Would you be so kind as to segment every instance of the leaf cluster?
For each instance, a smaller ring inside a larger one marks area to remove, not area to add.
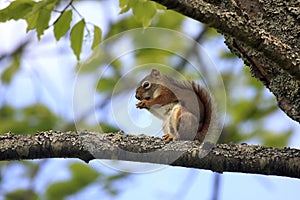
[[[18,1],[14,1],[5,8],[0,11],[0,22],[5,22],[11,20],[17,20],[22,19],[27,22],[27,32],[34,29],[37,33],[39,41],[46,30],[53,26],[54,26],[53,32],[56,40],[59,41],[70,29],[70,39],[71,47],[78,60],[80,60],[80,54],[82,49],[82,45],[84,37],[84,30],[86,27],[86,23],[83,18],[71,26],[73,14],[73,10],[77,11],[73,5],[73,1],[72,0],[66,5],[62,11],[57,11],[56,9],[60,4],[65,2],[64,1],[58,0],[46,0],[42,1],[26,0],[22,0]],[[91,48],[94,49],[101,41],[101,37],[102,31],[97,25],[93,25],[93,43]],[[55,20],[51,26],[50,24],[51,16],[55,15],[52,13],[59,13],[59,16]]]

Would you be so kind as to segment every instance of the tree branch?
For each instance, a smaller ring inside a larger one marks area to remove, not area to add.
[[[299,35],[300,29],[300,1],[270,0],[250,0],[246,1],[238,0],[223,1],[209,0],[153,0],[171,9],[175,10],[185,15],[204,23],[216,29],[225,36],[226,43],[231,51],[243,59],[245,63],[251,67],[252,74],[264,83],[275,95],[281,109],[289,116],[300,123],[300,44],[300,39]]]
[[[198,157],[200,147],[200,143],[189,141],[179,141],[166,143],[162,139],[143,135],[125,135],[122,133],[117,133],[103,134],[87,132],[73,133],[75,132],[64,132],[49,131],[45,132],[39,132],[34,135],[19,135],[8,133],[0,136],[0,160],[40,159],[45,158],[78,158],[88,162],[93,159],[112,159],[163,164],[193,168],[206,169],[221,173],[226,172],[236,172],[283,176],[300,178],[300,150],[287,148],[281,149],[276,148],[251,145],[219,144],[203,158]]]

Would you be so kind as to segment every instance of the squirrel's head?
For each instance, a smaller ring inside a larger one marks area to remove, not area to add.
[[[144,100],[142,99],[149,100],[150,100],[154,98],[155,96],[155,94],[154,94],[161,81],[161,76],[160,72],[156,69],[152,69],[151,73],[144,78],[140,83],[138,88],[137,88],[135,97],[139,100]]]

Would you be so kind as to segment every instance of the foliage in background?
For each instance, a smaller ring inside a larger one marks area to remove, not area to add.
[[[10,178],[18,179],[22,179],[23,182],[28,182],[27,187],[19,188],[12,190],[4,191],[5,186],[1,185],[2,189],[0,193],[0,198],[4,193],[6,199],[50,199],[48,200],[64,199],[74,196],[84,190],[93,185],[98,187],[99,191],[105,191],[108,195],[114,196],[118,194],[118,190],[114,183],[114,182],[125,178],[129,175],[123,172],[119,172],[112,174],[107,174],[96,170],[81,162],[75,162],[73,161],[66,165],[64,170],[69,170],[69,176],[66,180],[56,181],[51,180],[51,176],[46,176],[43,181],[39,180],[44,176],[44,169],[45,165],[47,165],[49,161],[46,160],[37,162],[32,162],[26,161],[22,162],[22,173],[18,176],[11,176]],[[16,162],[7,163],[1,170],[1,174],[8,174],[10,170],[15,168],[21,164]],[[47,186],[42,191],[36,183],[38,182]],[[5,180],[8,181],[14,182],[11,180]],[[0,184],[4,184],[3,182]]]
[[[277,132],[268,128],[263,120],[278,111],[274,98],[269,95],[265,95],[264,87],[254,79],[250,77],[248,70],[244,70],[237,77],[232,73],[231,68],[221,70],[227,94],[227,120],[221,140],[223,142],[245,142],[253,140],[258,141],[262,144],[280,147],[286,145],[292,133],[292,130]],[[27,24],[27,32],[35,31],[38,39],[41,40],[46,30],[51,30],[57,42],[68,38],[70,47],[79,62],[85,43],[85,38],[91,38],[92,42],[90,48],[94,49],[101,42],[102,32],[101,28],[87,21],[76,8],[76,1],[47,0],[41,1],[21,0],[11,2],[8,6],[0,11],[0,22],[4,23],[10,20],[25,20]],[[31,105],[22,108],[14,107],[7,102],[4,94],[1,98],[0,113],[0,134],[11,131],[15,133],[32,133],[43,130],[56,129],[76,130],[73,120],[64,119],[41,102],[36,102]],[[166,28],[185,32],[185,24],[188,19],[174,12],[165,10],[165,8],[153,2],[141,0],[120,0],[120,13],[131,13],[110,24],[104,38],[108,38],[120,32],[135,28],[149,26]],[[71,175],[70,179],[58,182],[50,183],[44,193],[36,192],[34,188],[18,188],[5,194],[7,199],[15,199],[25,195],[30,199],[38,199],[39,195],[50,199],[59,199],[78,192],[92,184],[98,184],[113,196],[119,192],[113,188],[112,183],[127,176],[123,173],[108,175],[96,171],[91,168],[79,163],[72,163],[69,168]],[[101,98],[97,107],[100,113],[105,113],[114,86],[128,67],[127,61],[119,59],[110,64],[110,73],[97,82],[95,86]],[[178,69],[188,77],[194,77],[187,69],[187,64],[171,53],[148,49],[135,52],[131,66],[152,62],[166,62]],[[22,68],[22,60],[25,47],[30,42],[22,44],[10,54],[0,57],[0,64],[6,63],[1,72],[1,86],[8,88],[13,83],[17,74]],[[107,65],[106,60],[115,56],[112,50],[108,46],[104,52],[100,52],[102,56],[95,59],[80,72],[82,76],[92,75],[98,70],[102,70]],[[199,28],[199,42],[204,44],[221,37],[213,31],[204,27]],[[42,166],[40,163],[23,162],[24,168],[30,172],[23,175],[28,179],[34,180]],[[220,53],[220,61],[234,64],[237,58],[223,49]],[[104,131],[111,131],[119,129],[115,125],[103,118],[101,125]],[[88,123],[89,112],[78,119],[88,129],[93,129],[95,125]],[[173,45],[172,49],[182,49],[182,41],[177,41],[166,45]],[[134,46],[157,39],[154,37],[145,42],[131,38]],[[248,96],[237,95],[236,90],[249,91]],[[194,26],[203,26],[195,21]],[[124,91],[120,91],[118,95],[122,95]],[[184,65],[177,66],[178,62]],[[174,41],[171,37],[168,41]],[[79,68],[74,67],[74,71]]]

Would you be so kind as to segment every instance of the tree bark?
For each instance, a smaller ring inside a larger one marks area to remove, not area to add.
[[[117,133],[104,134],[88,132],[82,132],[78,133],[72,132],[46,131],[48,132],[39,132],[34,135],[17,135],[11,133],[0,135],[0,161],[11,160],[53,158],[78,158],[88,162],[93,159],[112,159],[163,164],[193,168],[206,169],[221,173],[226,172],[236,172],[283,176],[296,178],[300,178],[300,150],[288,148],[280,149],[276,148],[242,144],[243,145],[229,144],[219,144],[215,147],[203,158],[199,158],[199,150],[203,152],[199,143],[191,141],[178,141],[167,143],[163,139],[142,135],[125,135],[121,132]]]
[[[252,75],[261,81],[276,97],[280,108],[290,117],[300,123],[300,1],[270,0],[229,0],[225,1],[211,0],[153,0],[171,9],[172,9],[201,22],[205,23],[214,28],[225,36],[225,42],[232,52],[243,59],[245,63],[250,66]]]

